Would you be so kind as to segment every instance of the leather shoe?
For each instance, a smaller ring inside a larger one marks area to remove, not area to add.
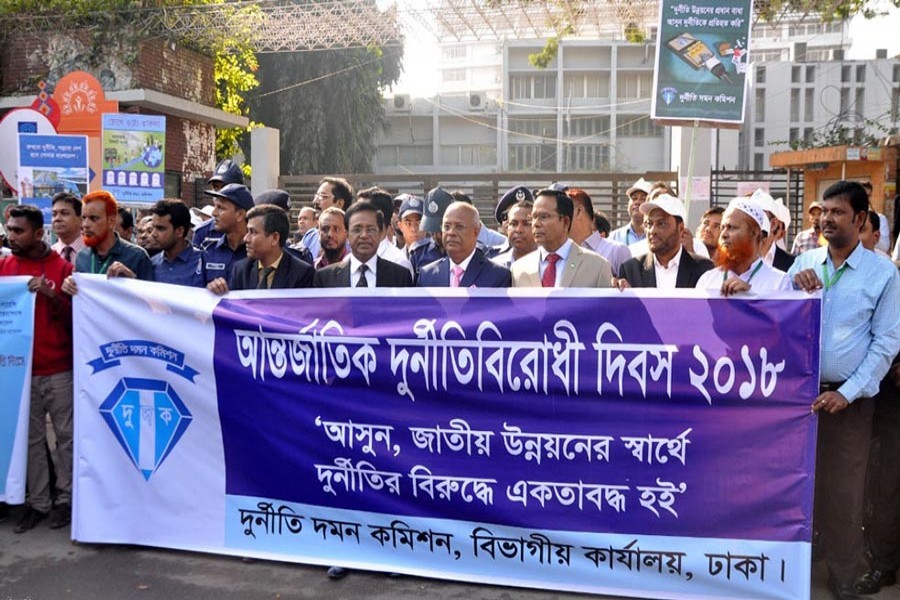
[[[896,571],[884,571],[877,569],[871,569],[859,578],[855,584],[855,589],[858,594],[868,595],[878,593],[882,587],[889,587],[896,584]]]
[[[854,584],[837,584],[829,583],[829,588],[835,600],[859,600],[859,595]]]

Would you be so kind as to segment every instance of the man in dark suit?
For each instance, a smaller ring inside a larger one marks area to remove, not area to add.
[[[284,251],[284,244],[289,239],[290,221],[286,212],[278,206],[267,204],[254,207],[247,214],[247,232],[244,238],[248,257],[235,263],[230,288],[225,278],[216,278],[206,288],[220,296],[226,293],[230,290],[307,288],[313,285],[314,268],[309,264]]]
[[[694,288],[701,275],[713,267],[712,261],[696,257],[682,247],[682,235],[684,228],[685,210],[681,201],[673,196],[666,194],[661,194],[654,199],[641,205],[640,209],[644,216],[643,228],[647,235],[650,252],[644,255],[633,258],[622,264],[616,286],[620,289],[631,287],[653,287],[661,289]]]
[[[314,287],[328,288],[343,287],[412,287],[412,276],[407,268],[377,256],[377,252],[385,226],[384,215],[374,204],[367,202],[357,202],[346,211],[345,222],[351,253],[340,262],[323,268],[315,272]]]
[[[417,287],[511,287],[511,273],[508,269],[492,262],[486,256],[476,245],[481,223],[477,209],[464,202],[454,202],[447,207],[442,220],[442,237],[447,256],[422,267],[419,272]]]

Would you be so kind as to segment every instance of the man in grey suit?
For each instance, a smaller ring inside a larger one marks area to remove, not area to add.
[[[482,226],[477,209],[468,203],[456,201],[447,207],[442,220],[442,233],[444,246],[447,256],[422,267],[418,274],[417,287],[509,287],[511,283],[510,271],[506,268],[491,262],[477,246],[477,239]]]
[[[313,287],[327,288],[344,287],[412,287],[412,277],[408,269],[378,256],[377,252],[385,226],[384,216],[374,204],[367,202],[358,202],[350,207],[345,213],[345,221],[351,253],[339,263],[325,267],[315,272]]]
[[[580,247],[572,241],[569,236],[574,212],[573,201],[565,192],[551,189],[538,191],[532,211],[532,224],[534,239],[538,246],[537,250],[523,257],[512,264],[513,287],[592,287],[596,288],[611,287],[612,274],[609,262],[597,253]]]
[[[652,200],[641,204],[640,210],[644,216],[643,228],[646,233],[650,253],[630,259],[622,264],[616,284],[619,289],[625,289],[631,287],[654,287],[659,289],[694,288],[701,275],[713,267],[712,261],[694,256],[682,247],[682,235],[684,230],[685,210],[681,201],[673,196],[666,194],[661,194]]]

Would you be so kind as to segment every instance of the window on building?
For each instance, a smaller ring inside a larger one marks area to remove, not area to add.
[[[556,146],[549,144],[510,144],[509,149],[509,169],[515,171],[551,171],[556,170]]]
[[[755,92],[755,117],[757,121],[761,122],[765,120],[765,90],[763,89],[757,88]]]
[[[861,83],[865,82],[866,68],[867,67],[863,64],[856,66],[856,82]]]
[[[791,83],[801,83],[801,67],[794,65],[791,70]]]
[[[566,120],[566,130],[569,136],[579,138],[588,137],[598,135],[608,135],[610,127],[610,117],[606,116],[583,117],[573,116]]]
[[[754,128],[754,147],[763,147],[765,144],[765,132],[764,128]]]
[[[815,91],[812,87],[805,90],[804,105],[805,121],[810,122],[814,121],[815,103]]]
[[[571,144],[563,148],[564,156],[564,168],[569,171],[600,171],[609,169],[609,150],[608,146],[599,144]]]
[[[551,99],[556,97],[556,83],[557,79],[555,74],[542,74],[538,75],[514,75],[510,77],[510,91],[511,99],[515,100],[520,99]]]
[[[893,67],[893,76],[892,78],[893,82],[900,82],[900,64],[895,64]]]
[[[452,69],[444,69],[443,71],[442,78],[444,82],[458,82],[466,80],[466,68],[454,68]]]
[[[756,84],[764,84],[766,81],[766,69],[764,65],[756,66]]]
[[[598,73],[586,73],[584,74],[568,74],[564,76],[564,86],[563,93],[565,97],[578,98],[609,98],[609,76]]]
[[[894,92],[892,96],[891,121],[896,123],[900,118],[900,87],[894,89]]]
[[[182,188],[182,173],[177,171],[167,171],[164,172],[164,192],[166,198],[181,198]]]
[[[511,133],[528,135],[547,138],[557,138],[557,122],[556,118],[537,117],[511,117],[508,122],[508,127]]]
[[[840,101],[840,105],[839,112],[844,117],[849,110],[850,104],[850,88],[845,87],[841,88]]]
[[[380,146],[377,151],[376,156],[377,163],[380,167],[399,166],[422,165],[431,165],[433,162],[433,149],[430,144],[424,145],[390,145]]]
[[[632,99],[649,98],[652,90],[652,73],[636,73],[620,72],[617,77],[617,98],[621,100],[624,99]]]
[[[806,67],[805,74],[805,79],[806,83],[815,83],[815,66],[810,65]]]
[[[860,119],[865,114],[864,103],[864,87],[857,87],[855,94],[855,99],[853,109],[853,111],[860,115]]]
[[[450,47],[445,47],[443,50],[443,55],[444,59],[449,60],[456,60],[465,59],[467,56],[467,46],[452,46]]]
[[[851,78],[851,68],[848,64],[841,67],[841,82],[846,83],[850,82]]]
[[[445,145],[441,147],[441,166],[491,166],[496,165],[496,148],[492,146],[480,145]]]
[[[765,169],[765,155],[761,153],[755,153],[754,156],[754,170],[761,171]]]
[[[813,141],[814,133],[814,128],[808,127],[803,129],[803,140],[807,145],[811,145]]]
[[[790,128],[789,131],[789,141],[791,142],[795,142],[799,141],[800,133],[800,132],[799,128]]]
[[[663,135],[662,127],[657,125],[646,115],[630,115],[620,114],[617,118],[617,135],[620,137],[658,137]]]
[[[790,97],[790,121],[795,122],[800,120],[800,90],[795,88],[791,90]]]

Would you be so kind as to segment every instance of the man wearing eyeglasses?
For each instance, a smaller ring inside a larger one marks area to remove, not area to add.
[[[665,193],[651,200],[642,204],[639,209],[644,216],[643,229],[646,233],[649,250],[647,254],[630,259],[621,265],[619,277],[614,283],[618,288],[639,287],[665,289],[694,288],[702,274],[714,267],[711,261],[697,257],[684,249],[682,245],[682,235],[684,230],[685,210],[681,200]]]
[[[315,274],[313,287],[329,288],[344,287],[368,288],[375,287],[412,287],[412,277],[409,270],[377,255],[377,251],[385,226],[384,216],[374,204],[367,202],[356,202],[345,212],[345,224],[351,251],[349,256],[339,263],[318,270]]]
[[[345,211],[353,201],[353,188],[345,179],[337,177],[325,177],[321,181],[313,200],[314,207],[321,212],[333,205]],[[318,228],[312,228],[305,233],[300,244],[307,249],[314,260],[319,257],[321,249]]]
[[[443,244],[448,256],[422,267],[419,272],[417,287],[511,287],[511,275],[509,269],[491,262],[476,244],[481,227],[480,217],[476,208],[464,202],[457,201],[450,204],[444,213],[441,226]]]
[[[612,274],[609,262],[597,253],[580,247],[569,237],[574,213],[573,201],[565,192],[552,189],[538,191],[532,211],[532,229],[534,239],[538,246],[537,250],[523,257],[512,264],[513,287],[550,287],[604,288],[611,286]]]

